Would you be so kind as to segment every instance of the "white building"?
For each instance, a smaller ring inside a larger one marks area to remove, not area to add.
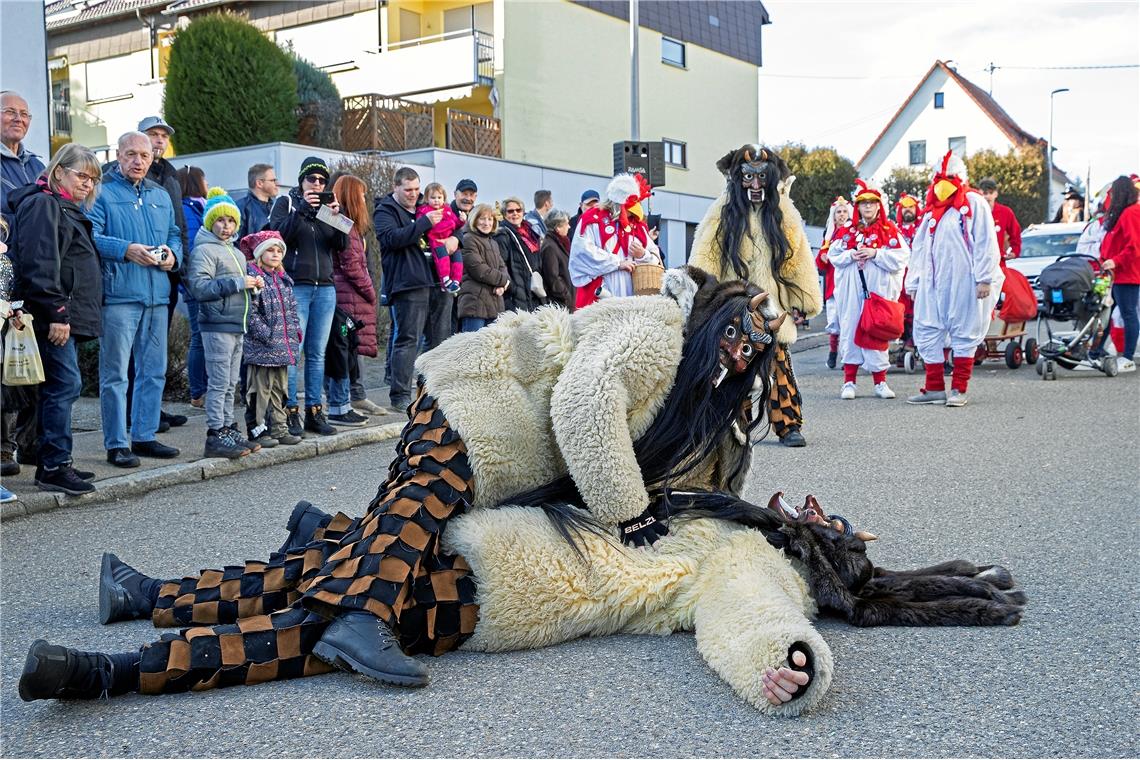
[[[991,150],[1004,154],[1011,149],[1037,145],[1044,149],[1048,141],[1026,131],[985,91],[963,77],[942,60],[935,62],[856,164],[860,176],[880,186],[894,168],[901,167],[936,166],[948,149],[963,157],[984,150]],[[1052,181],[1053,212],[1069,179],[1055,166]]]

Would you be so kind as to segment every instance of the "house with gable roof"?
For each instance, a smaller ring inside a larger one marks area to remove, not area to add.
[[[946,62],[939,60],[933,64],[856,164],[860,176],[880,185],[896,167],[936,166],[948,149],[962,156],[984,150],[993,150],[999,153],[1031,146],[1046,147],[1048,141],[1025,130],[984,90],[962,76]],[[1059,204],[1065,187],[1071,180],[1054,165],[1052,184],[1053,204]]]

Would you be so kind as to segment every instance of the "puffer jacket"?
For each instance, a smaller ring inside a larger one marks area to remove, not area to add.
[[[347,235],[316,219],[317,210],[305,201],[298,188],[294,187],[289,193],[276,199],[265,229],[279,231],[287,246],[287,253],[283,261],[284,267],[296,284],[321,285],[333,285],[333,255],[347,246]]]
[[[249,327],[243,343],[243,362],[250,365],[270,367],[286,367],[296,364],[303,336],[298,314],[292,279],[283,271],[267,271],[248,261],[246,271],[249,276],[262,277],[266,285],[258,295],[253,297],[249,318]]]
[[[336,288],[336,298],[337,306],[349,313],[357,326],[356,336],[358,341],[357,353],[371,357],[378,356],[376,293],[367,264],[366,244],[355,226],[348,234],[348,246],[334,255],[333,281]]]
[[[196,238],[187,273],[190,293],[199,304],[198,321],[200,332],[246,333],[250,308],[251,292],[245,286],[245,258],[231,243],[220,239],[210,230],[202,226]]]
[[[76,203],[52,191],[42,181],[16,189],[9,195],[10,207],[15,214],[16,224],[11,253],[18,276],[16,291],[25,303],[24,309],[33,314],[38,325],[70,324],[73,335],[83,338],[93,338],[102,335],[102,279],[99,258],[92,235],[91,222]]]
[[[154,247],[166,244],[176,256],[175,270],[182,264],[184,254],[179,230],[170,197],[162,187],[145,178],[137,184],[128,181],[116,163],[104,176],[99,197],[87,215],[92,223],[94,240],[101,259],[104,304],[140,303],[148,307],[169,304],[171,287],[167,272],[156,266],[144,266],[125,259],[128,246],[133,243]]]
[[[504,297],[493,292],[495,288],[505,286],[509,279],[508,270],[495,239],[476,230],[468,230],[463,239],[463,256],[464,272],[458,298],[458,314],[460,318],[471,317],[492,320],[504,311]]]

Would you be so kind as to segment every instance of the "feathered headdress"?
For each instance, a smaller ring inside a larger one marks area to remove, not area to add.
[[[634,174],[623,173],[615,176],[608,185],[605,193],[606,199],[619,207],[619,218],[623,228],[628,228],[630,224],[629,216],[631,212],[639,220],[645,220],[645,214],[640,204],[641,201],[650,197],[653,189],[640,173]]]

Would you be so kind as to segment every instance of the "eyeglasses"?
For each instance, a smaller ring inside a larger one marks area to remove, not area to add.
[[[264,177],[257,180],[263,182],[277,184],[278,182],[277,177]]]
[[[508,214],[523,213],[523,210],[520,208],[509,208],[504,210],[504,214]]]
[[[96,185],[101,181],[101,177],[97,177],[68,167],[62,167],[67,171],[73,174],[82,183],[89,183]]]
[[[15,108],[5,108],[2,112],[5,117],[12,118],[20,117],[25,120],[30,121],[33,115],[27,111],[14,109]]]
[[[320,175],[306,175],[304,178],[305,181],[312,184],[327,185],[328,179]]]

